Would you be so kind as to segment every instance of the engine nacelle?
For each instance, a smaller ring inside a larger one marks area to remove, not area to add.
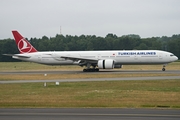
[[[123,65],[114,65],[114,68],[123,68]]]
[[[99,60],[98,63],[98,68],[101,69],[113,69],[114,67],[114,61],[112,59],[108,59],[106,60]]]

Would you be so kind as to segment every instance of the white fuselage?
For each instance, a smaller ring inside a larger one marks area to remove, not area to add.
[[[25,61],[28,61],[42,64],[53,65],[74,65],[72,64],[78,65],[79,63],[79,58],[89,59],[96,60],[105,60],[110,59],[114,61],[115,63],[115,65],[123,65],[130,64],[128,65],[139,64],[166,64],[174,61],[178,59],[178,58],[171,53],[169,52],[157,50],[118,50],[114,51],[71,51],[55,52],[57,51],[51,52],[42,52],[26,53],[22,55],[27,57],[28,58],[24,57],[13,56],[13,58],[18,59]],[[77,60],[73,59],[68,59],[68,57],[77,58]],[[18,54],[16,55],[20,55],[22,54]],[[94,62],[93,60],[92,63]]]

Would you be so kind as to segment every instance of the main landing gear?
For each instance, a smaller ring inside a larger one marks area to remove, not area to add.
[[[166,69],[165,70],[166,64],[164,64],[162,70],[163,71],[167,70]]]
[[[86,68],[82,70],[84,71],[82,72],[98,72],[99,70],[96,65],[97,64],[93,64],[87,63]]]
[[[94,69],[95,68],[91,68],[87,69],[83,69],[83,72],[98,72],[100,70],[98,68]]]

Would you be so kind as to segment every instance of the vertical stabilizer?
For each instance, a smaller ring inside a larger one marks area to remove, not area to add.
[[[21,33],[20,35],[18,31],[12,31],[14,38],[16,42],[16,44],[21,54],[26,53],[38,52],[37,51],[25,38],[21,35]]]

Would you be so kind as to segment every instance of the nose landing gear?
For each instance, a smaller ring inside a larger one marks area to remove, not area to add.
[[[162,67],[162,71],[165,71],[167,69],[163,68]]]
[[[165,68],[167,64],[164,64],[162,70],[163,71],[167,70]]]

